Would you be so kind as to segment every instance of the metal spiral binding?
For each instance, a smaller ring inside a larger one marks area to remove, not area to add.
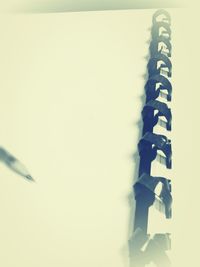
[[[153,16],[151,34],[152,38],[149,49],[150,53],[150,58],[147,66],[148,72],[148,79],[145,85],[146,98],[146,102],[142,111],[143,127],[142,137],[138,145],[138,149],[140,158],[138,179],[133,187],[135,195],[136,205],[133,232],[133,234],[129,241],[130,261],[131,267],[141,267],[146,266],[152,262],[158,267],[170,267],[170,261],[166,251],[170,249],[170,234],[155,234],[152,238],[148,232],[148,218],[149,208],[156,203],[159,205],[159,209],[163,211],[166,219],[172,218],[172,207],[171,180],[164,177],[156,177],[151,175],[151,167],[153,161],[157,160],[168,169],[172,169],[172,154],[171,141],[166,136],[171,129],[171,125],[172,117],[171,110],[168,105],[172,98],[172,86],[169,80],[172,74],[171,53],[171,21],[169,13],[165,10],[157,10]],[[155,133],[154,129],[157,124],[166,130],[166,135],[160,134]],[[159,183],[160,191],[155,191]]]

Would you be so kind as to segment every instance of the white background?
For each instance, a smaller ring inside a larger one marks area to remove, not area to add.
[[[131,227],[130,221],[133,210],[130,205],[132,186],[137,170],[133,155],[137,150],[137,143],[140,137],[139,124],[141,117],[140,113],[143,106],[144,87],[148,50],[152,14],[154,10],[118,11],[48,14],[1,15],[0,28],[1,37],[0,46],[0,68],[1,74],[0,83],[1,145],[16,156],[28,167],[37,183],[31,184],[1,165],[0,208],[1,213],[0,230],[0,246],[1,250],[0,265],[7,267],[65,267],[93,266],[100,267],[113,266],[117,267],[128,266],[128,253],[127,244]],[[191,27],[195,22],[195,15],[189,26],[186,19],[187,12],[182,10],[171,10],[173,22],[173,82],[174,86],[173,111],[174,115],[173,126],[174,169],[172,180],[174,197],[173,225],[169,227],[172,234],[174,266],[187,266],[198,261],[197,246],[199,229],[198,218],[198,157],[196,115],[198,108],[197,76],[192,75],[196,70],[197,40]],[[159,229],[161,223],[156,221],[152,224]]]

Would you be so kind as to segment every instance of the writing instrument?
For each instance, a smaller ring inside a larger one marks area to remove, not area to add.
[[[0,161],[1,161],[12,170],[16,173],[20,175],[30,181],[34,181],[33,177],[32,177],[27,169],[24,164],[23,165],[20,161],[7,151],[4,148],[0,147]]]

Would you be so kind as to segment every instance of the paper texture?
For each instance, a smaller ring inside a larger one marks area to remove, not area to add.
[[[140,137],[140,125],[143,102],[146,67],[150,34],[151,20],[154,10],[117,11],[49,14],[8,14],[1,15],[0,31],[1,35],[0,49],[1,93],[0,103],[1,125],[1,145],[11,152],[24,162],[36,180],[35,184],[28,183],[1,164],[0,208],[1,212],[0,232],[1,238],[0,246],[1,250],[0,265],[6,267],[56,267],[81,267],[128,266],[128,241],[134,207],[131,202],[132,186],[137,170],[133,157]],[[151,223],[151,231],[168,231],[172,233],[172,250],[170,254],[174,267],[194,265],[198,267],[199,217],[199,172],[198,168],[199,136],[198,116],[199,112],[198,68],[199,46],[197,27],[198,12],[193,9],[168,9],[172,17],[173,71],[173,135],[173,159],[172,186],[174,201],[172,222],[165,225],[155,216]]]

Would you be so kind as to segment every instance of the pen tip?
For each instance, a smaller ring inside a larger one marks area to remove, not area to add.
[[[27,175],[26,178],[31,181],[35,181],[31,175]]]

